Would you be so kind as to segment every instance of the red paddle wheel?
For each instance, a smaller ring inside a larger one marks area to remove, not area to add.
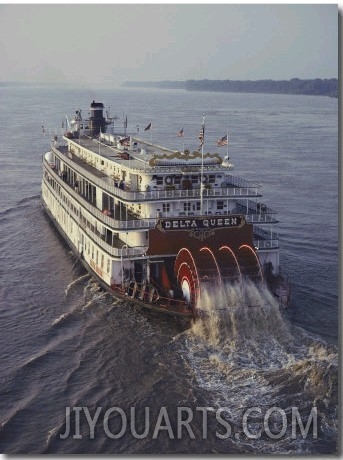
[[[189,250],[183,247],[178,253],[176,259],[174,267],[174,272],[176,280],[178,285],[181,289],[183,294],[183,298],[193,307],[195,307],[197,299],[199,288],[199,277],[195,260]]]
[[[259,260],[254,249],[250,246],[246,244],[242,244],[239,248],[237,252],[237,257],[241,270],[242,275],[250,278],[255,281],[260,280],[263,282],[263,275]]]
[[[192,308],[196,307],[202,285],[206,283],[221,283],[221,273],[214,254],[208,247],[203,247],[193,254],[186,248],[182,248],[177,255],[174,267],[174,272],[177,284],[182,291],[184,299],[190,304]]]

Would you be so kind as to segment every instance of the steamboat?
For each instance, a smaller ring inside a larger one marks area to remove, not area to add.
[[[290,297],[289,283],[281,276],[279,264],[278,223],[276,212],[261,202],[261,186],[237,176],[227,156],[223,157],[217,153],[204,153],[204,119],[199,134],[200,148],[195,152],[171,150],[127,133],[127,117],[121,130],[115,128],[113,119],[105,118],[103,103],[92,101],[88,119],[82,119],[81,110],[77,110],[72,120],[65,119],[65,126],[60,135],[54,135],[48,152],[43,155],[42,204],[46,212],[77,258],[102,286],[115,296],[126,299],[131,304],[176,316],[195,317],[201,313],[201,291],[208,285],[218,286],[223,283],[242,284],[247,279],[266,284],[282,305],[287,305]],[[225,136],[218,141],[218,145],[226,145],[229,137]],[[151,128],[151,123],[144,130]]]

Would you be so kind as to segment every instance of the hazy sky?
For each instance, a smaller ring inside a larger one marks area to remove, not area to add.
[[[187,4],[105,4],[101,5],[81,4],[72,5],[64,4],[18,4],[10,5],[0,4],[0,81],[39,81],[93,84],[109,84],[117,86],[126,80],[199,79],[252,79],[331,78],[338,76],[338,7],[332,4]]]

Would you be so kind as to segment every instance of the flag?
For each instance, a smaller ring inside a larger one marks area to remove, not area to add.
[[[127,117],[127,115],[124,122],[124,128],[127,129],[128,124]]]
[[[198,137],[200,141],[200,146],[198,147],[198,151],[203,147],[204,143],[205,126],[205,115],[203,115],[203,120],[201,129]]]
[[[204,124],[203,124],[200,131],[199,135],[200,145],[201,147],[204,143],[204,134],[205,128]]]
[[[217,140],[217,146],[219,147],[223,146],[228,145],[228,136],[226,133],[226,135],[222,137],[223,138]]]
[[[177,132],[177,137],[183,137],[184,135],[184,128],[181,129],[181,130]]]
[[[147,127],[146,127],[144,131],[150,130],[152,125],[152,123],[150,122]]]

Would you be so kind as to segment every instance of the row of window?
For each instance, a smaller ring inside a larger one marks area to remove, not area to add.
[[[57,193],[61,199],[65,204],[77,217],[79,216],[79,212],[78,210],[67,196],[63,193],[62,194],[62,189],[60,185],[53,179],[51,175],[49,175],[46,170],[44,174],[46,179]]]
[[[183,211],[187,212],[194,211],[200,211],[201,209],[201,205],[200,201],[196,202],[184,202],[183,205]],[[165,214],[170,212],[170,203],[163,203],[162,206],[162,210]],[[218,201],[216,202],[217,206],[217,211],[225,210],[224,209],[224,201]]]
[[[82,245],[86,254],[91,255],[91,259],[95,261],[96,265],[100,267],[103,271],[105,264],[106,259],[106,273],[109,274],[111,266],[111,258],[106,256],[106,258],[104,253],[100,252],[88,238],[85,238],[84,234],[80,234],[82,235]],[[69,225],[70,234],[73,230],[73,219],[66,211],[63,206],[59,209],[62,213],[62,222],[65,228]],[[53,208],[55,208],[56,200],[55,196],[48,191],[50,200],[52,204]],[[71,203],[70,209],[76,214],[77,210]],[[70,201],[65,199],[64,195],[62,194],[61,198],[64,198],[63,200],[66,205]]]
[[[182,179],[186,179],[187,178],[185,177],[181,175],[163,176],[158,176],[158,175],[153,177],[156,181],[156,185],[162,185],[165,183],[169,184],[180,185],[182,180]],[[203,180],[207,183],[215,183],[216,179],[216,175],[214,174],[208,174],[210,175],[205,175],[203,176]],[[190,175],[187,179],[191,181],[193,183],[191,184],[196,184],[200,183],[201,179],[201,177],[198,173],[197,175]]]

